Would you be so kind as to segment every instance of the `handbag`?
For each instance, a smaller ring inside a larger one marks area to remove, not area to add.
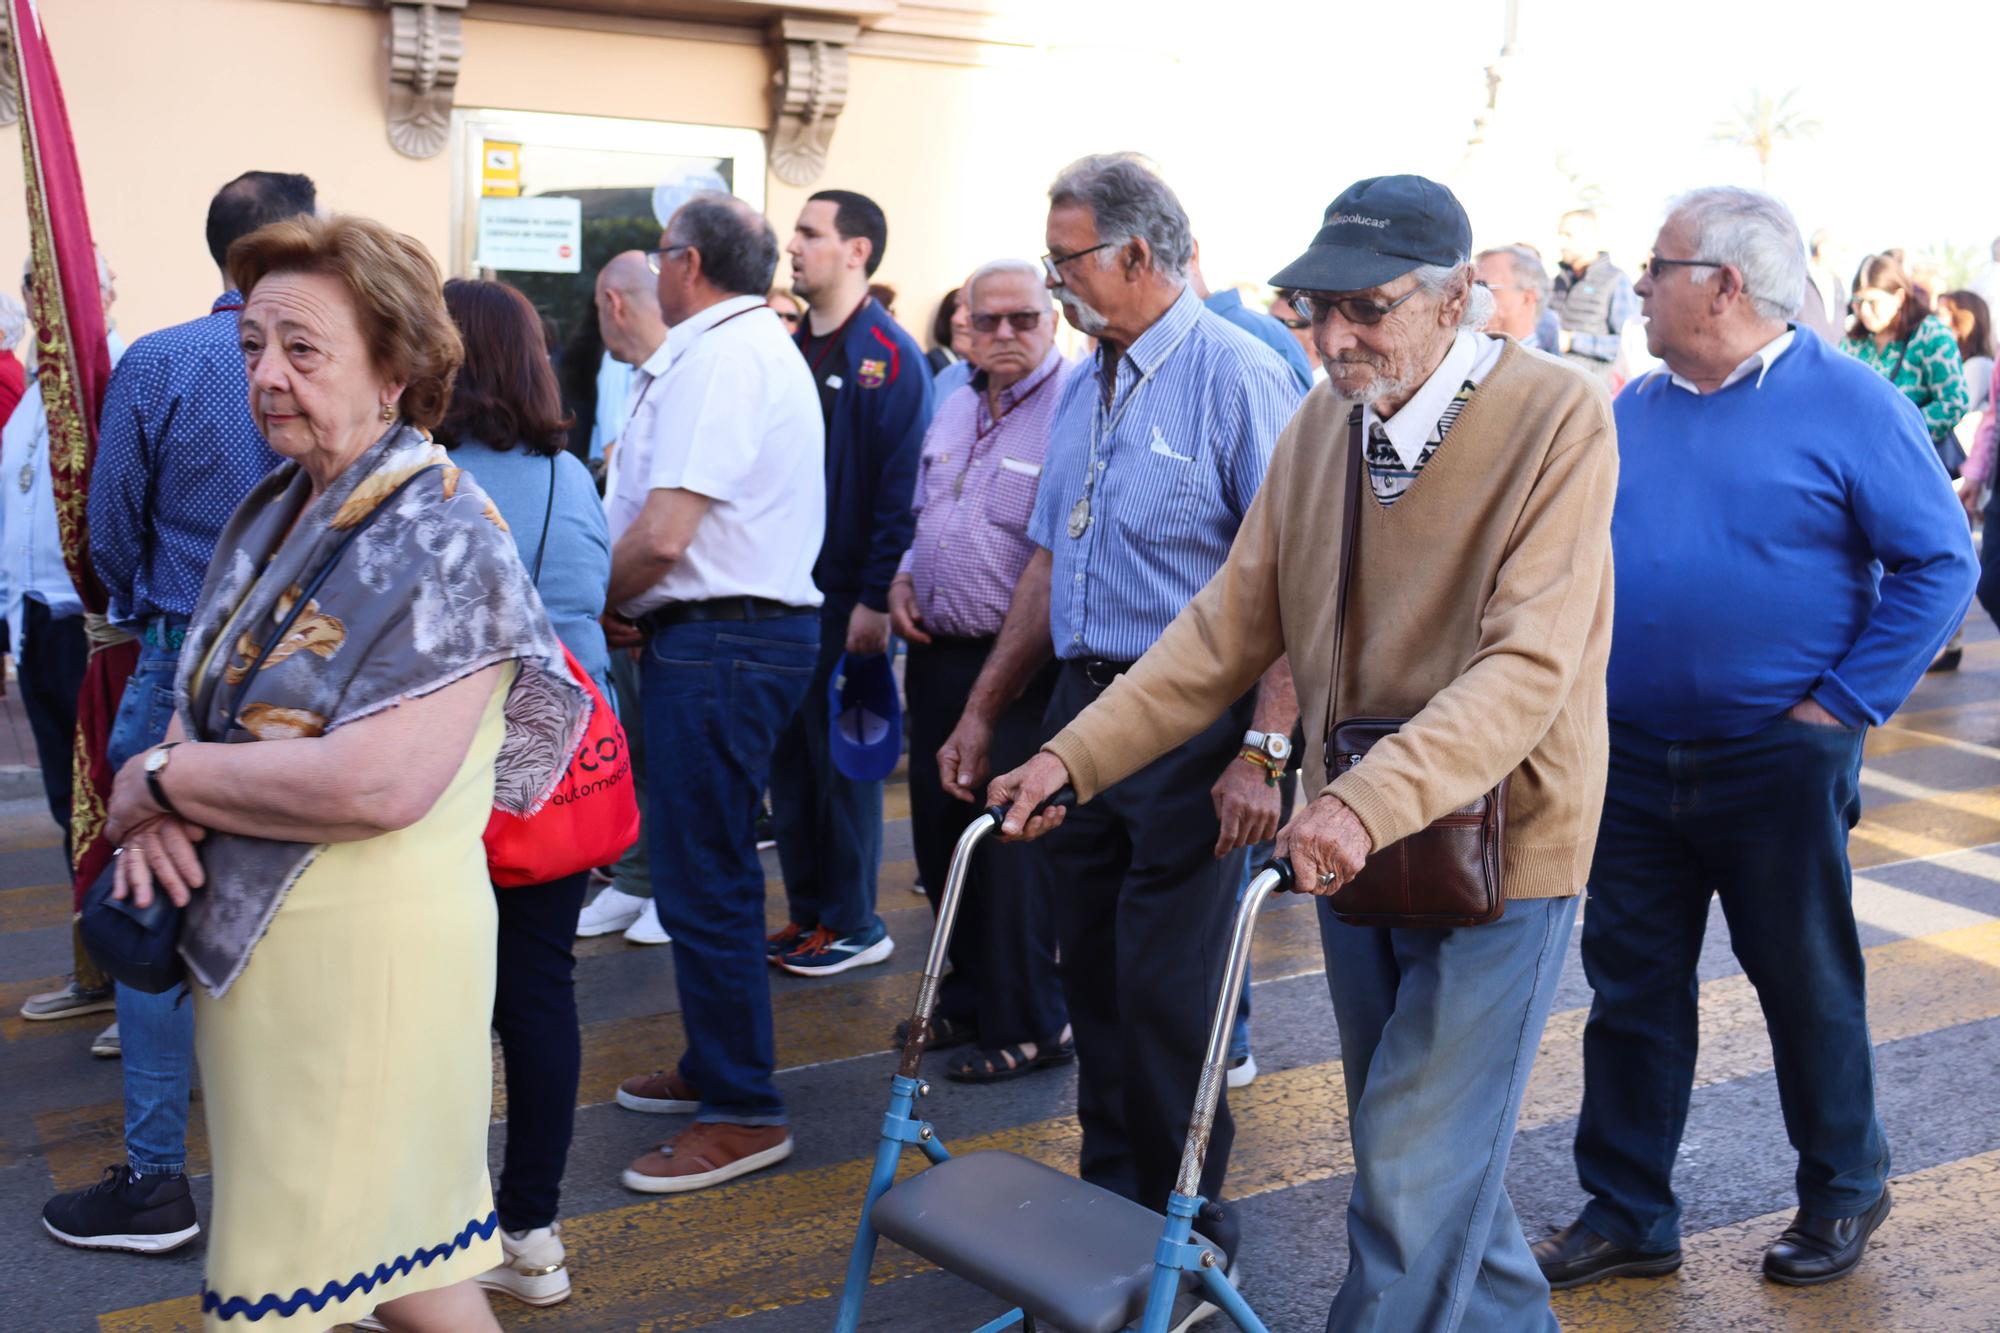
[[[484,834],[490,879],[498,887],[516,887],[547,883],[617,861],[638,839],[640,820],[628,737],[597,685],[565,646],[562,654],[572,679],[589,694],[593,706],[585,734],[565,774],[540,811],[528,817],[494,808]],[[538,585],[552,514],[556,482],[556,458],[551,456],[549,499],[531,578]]]
[[[185,914],[156,884],[151,904],[141,909],[129,898],[121,900],[112,897],[118,858],[114,855],[84,894],[77,927],[90,958],[117,982],[146,993],[166,993],[182,983],[186,973],[177,948]],[[238,686],[225,714],[234,726],[248,692],[273,649],[289,635],[295,623],[354,541],[409,485],[438,466],[433,464],[410,475],[353,526],[298,595]]]
[[[1417,832],[1373,852],[1359,873],[1328,897],[1329,908],[1347,924],[1386,928],[1444,928],[1481,925],[1499,919],[1505,909],[1502,894],[1507,778],[1495,788]],[[1334,702],[1340,686],[1344,630],[1363,493],[1362,408],[1351,410],[1334,631],[1333,667],[1329,685],[1324,751],[1329,781],[1359,764],[1376,744],[1399,730],[1409,719],[1377,717],[1336,718]]]

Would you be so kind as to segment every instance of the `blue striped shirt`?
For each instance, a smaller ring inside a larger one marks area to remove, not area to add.
[[[1050,626],[1056,657],[1132,660],[1141,656],[1220,567],[1265,473],[1276,439],[1302,396],[1286,367],[1253,338],[1209,312],[1189,287],[1116,363],[1114,404],[1105,410],[1103,359],[1070,376],[1052,425],[1029,537],[1053,553]],[[1087,525],[1079,536],[1070,536],[1072,514],[1085,493],[1094,437],[1099,431]]]

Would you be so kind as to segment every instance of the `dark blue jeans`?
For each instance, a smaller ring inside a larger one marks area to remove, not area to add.
[[[46,604],[32,597],[24,599],[22,644],[14,645],[17,656],[17,679],[22,705],[30,726],[49,810],[63,834],[66,861],[70,860],[74,748],[80,687],[90,652],[82,615],[53,618]]]
[[[1681,1209],[1669,1183],[1691,1097],[1697,1047],[1698,961],[1712,895],[1720,900],[1735,954],[1757,992],[1769,1031],[1785,1130],[1799,1157],[1795,1184],[1802,1207],[1832,1218],[1861,1214],[1880,1198],[1890,1155],[1876,1110],[1872,1046],[1865,1010],[1865,968],[1852,909],[1847,836],[1860,814],[1858,782],[1863,732],[1801,723],[1786,716],[1747,737],[1673,743],[1613,722],[1609,774],[1582,932],[1583,967],[1596,995],[1584,1035],[1585,1090],[1575,1147],[1580,1182],[1591,1197],[1581,1220],[1593,1231],[1621,1245],[1658,1252],[1678,1245]]]
[[[573,943],[588,872],[541,884],[495,889],[498,912],[498,943],[493,1027],[501,1042],[507,1097],[507,1130],[496,1204],[502,1228],[516,1232],[549,1226],[558,1216],[561,1182],[571,1141],[581,1059],[579,1022],[575,996]]]
[[[1977,600],[1996,625],[2000,625],[2000,487],[1996,487],[1988,500],[1985,511],[1985,525],[1981,542],[1981,573],[1977,587]]]
[[[641,681],[647,751],[656,764],[649,787],[648,834],[654,897],[662,925],[670,933],[687,1046],[678,1071],[703,1097],[699,1120],[758,1125],[786,1123],[785,1109],[775,1085],[774,1037],[765,944],[764,877],[755,846],[755,817],[780,732],[796,713],[813,676],[820,624],[809,614],[765,621],[685,623],[652,635],[643,651]]]
[[[852,601],[831,598],[821,610],[818,658],[803,703],[781,737],[772,770],[770,789],[775,838],[792,921],[805,927],[824,926],[842,937],[866,931],[879,922],[876,907],[883,834],[883,783],[851,780],[834,767],[830,754],[827,691],[834,667],[843,653]]]

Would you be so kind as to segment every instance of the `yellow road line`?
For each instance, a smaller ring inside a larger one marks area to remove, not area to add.
[[[502,1313],[509,1328],[638,1328],[667,1333],[767,1309],[827,1298],[837,1290],[871,1161],[860,1158],[697,1194],[640,1203],[565,1220],[578,1292],[570,1302],[540,1313],[511,1307]],[[1230,1098],[1239,1121],[1229,1194],[1241,1198],[1327,1179],[1352,1169],[1340,1065],[1331,1061],[1268,1073]],[[2000,1016],[2000,922],[1922,939],[1896,941],[1868,949],[1870,1012],[1876,1041],[1886,1042]],[[1702,1034],[1697,1087],[1765,1073],[1772,1067],[1768,1040],[1748,982],[1733,975],[1703,985],[1700,998]],[[1522,1108],[1523,1131],[1573,1118],[1581,1095],[1580,1031],[1588,1011],[1576,1008],[1553,1016]],[[1073,1171],[1077,1146],[1076,1122],[1066,1116],[955,1141],[948,1123],[940,1127],[955,1152],[1003,1147]],[[103,1317],[103,1333],[153,1333],[186,1318],[193,1302],[177,1300]],[[877,1284],[926,1270],[926,1262],[887,1246],[871,1277]]]
[[[1552,1306],[1568,1333],[1668,1333],[1672,1330],[1748,1329],[1812,1329],[1819,1333],[1884,1333],[1889,1330],[1990,1332],[2000,1325],[2000,1304],[1992,1277],[2000,1265],[2000,1235],[1989,1222],[2000,1208],[2000,1152],[1988,1152],[1899,1177],[1892,1183],[1893,1207],[1857,1270],[1840,1282],[1812,1288],[1780,1287],[1761,1278],[1761,1251],[1790,1223],[1790,1209],[1704,1232],[1684,1241],[1685,1266],[1676,1274],[1662,1279],[1616,1279],[1553,1295]]]
[[[67,926],[72,916],[73,887],[67,883],[38,885],[0,890],[0,934]]]

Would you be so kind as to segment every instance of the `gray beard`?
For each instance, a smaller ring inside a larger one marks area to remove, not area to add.
[[[1379,376],[1367,383],[1362,389],[1351,394],[1340,391],[1330,379],[1329,388],[1338,400],[1350,406],[1371,403],[1382,398],[1405,393],[1411,387],[1403,381]],[[1334,375],[1333,363],[1325,363],[1330,378]]]

